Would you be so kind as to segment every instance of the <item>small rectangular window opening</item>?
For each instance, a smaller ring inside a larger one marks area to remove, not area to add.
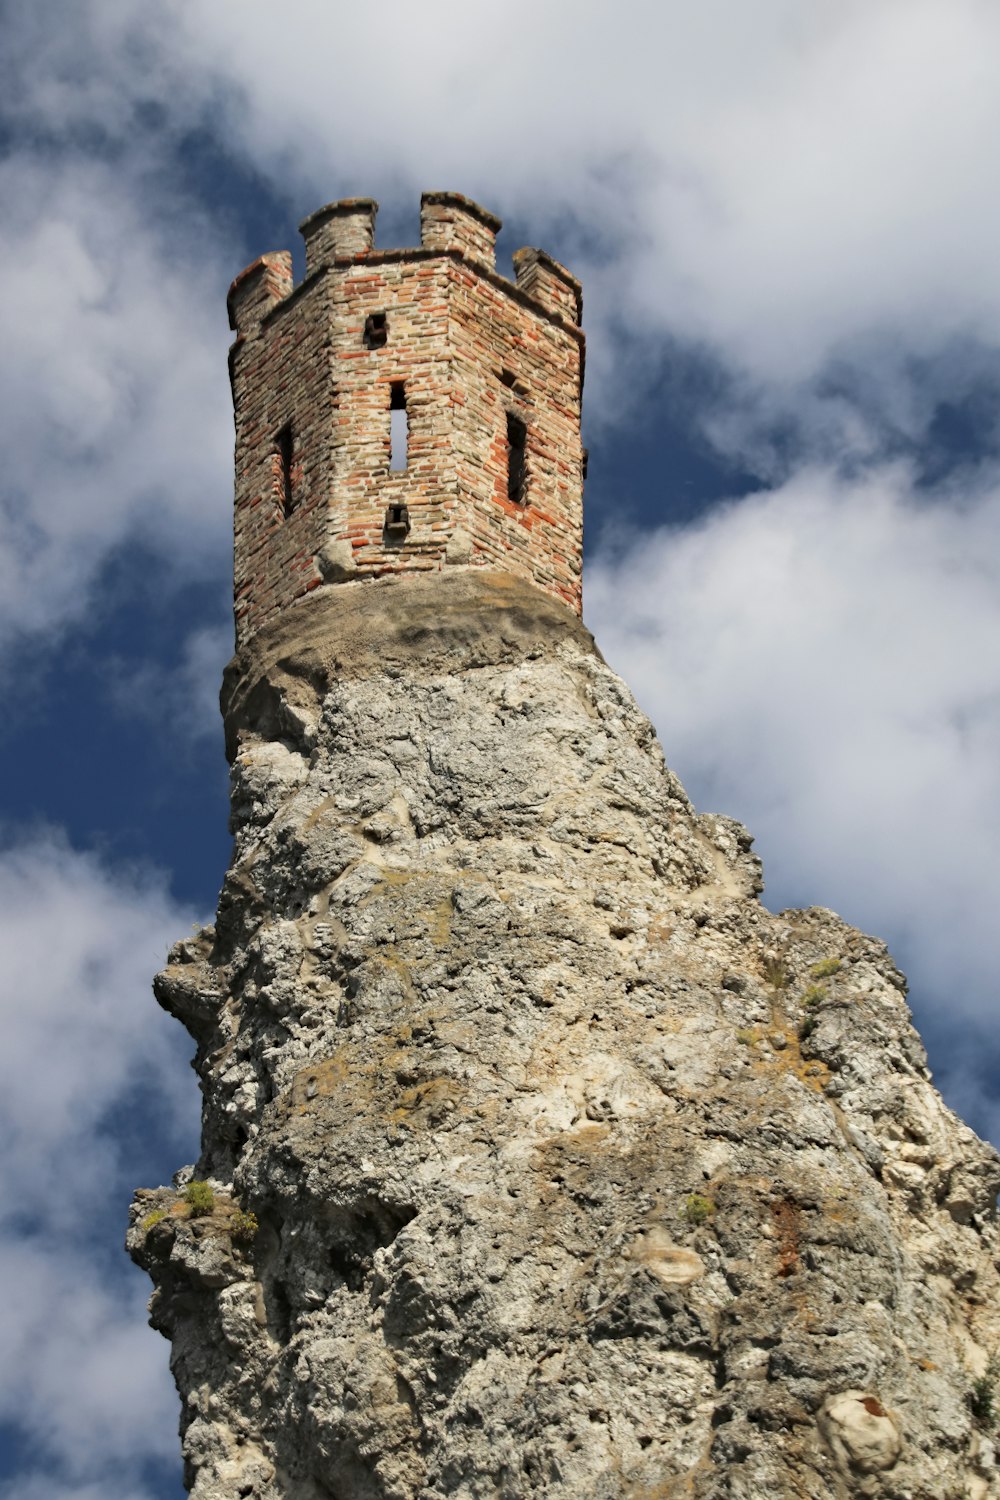
[[[399,503],[389,504],[386,510],[384,528],[387,538],[401,540],[405,538],[410,529],[410,522],[408,508],[405,504]]]
[[[286,517],[293,511],[295,498],[293,491],[292,473],[294,456],[294,444],[292,424],[288,423],[277,434],[275,441],[279,472],[280,498],[283,513]]]
[[[501,367],[499,374],[500,383],[508,390],[521,397],[527,397],[528,389],[522,378],[514,371],[506,367]]]
[[[526,472],[525,461],[526,427],[523,421],[512,413],[508,412],[506,418],[508,453],[507,493],[508,499],[517,504],[523,504],[525,500],[525,486]]]
[[[408,463],[408,416],[406,406],[405,387],[402,382],[393,382],[390,387],[390,471],[405,471]]]
[[[370,313],[366,319],[364,330],[364,344],[370,349],[384,347],[387,342],[387,314],[383,311]]]

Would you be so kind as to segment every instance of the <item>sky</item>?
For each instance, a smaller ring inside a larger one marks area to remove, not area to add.
[[[0,76],[0,259],[6,278],[0,358],[0,676],[8,709],[0,722],[0,940],[4,954],[0,1193],[0,1500],[179,1500],[182,1492],[167,1344],[144,1325],[148,1284],[120,1252],[130,1190],[159,1184],[196,1155],[198,1101],[187,1037],[157,1009],[148,986],[170,943],[211,917],[228,854],[226,776],[216,692],[231,645],[232,422],[226,371],[228,282],[262,251],[292,247],[302,274],[296,223],[322,203],[354,194],[379,198],[378,245],[415,244],[421,190],[457,189],[501,215],[500,268],[520,244],[541,245],[583,280],[588,343],[585,616],[606,656],[638,695],[696,806],[745,821],[765,862],[767,906],[822,904],[887,940],[911,983],[911,1003],[944,1096],[979,1131],[1000,1143],[995,919],[1000,801],[1000,209],[993,145],[1000,134],[1000,12],[992,0],[603,0],[383,0],[379,6],[315,0],[157,0],[16,1],[6,9]]]

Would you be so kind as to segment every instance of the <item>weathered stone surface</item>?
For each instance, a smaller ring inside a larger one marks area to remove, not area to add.
[[[202,1176],[216,1188],[212,1214],[190,1219],[178,1186],[137,1195],[128,1245],[156,1282],[152,1319],[172,1340],[188,1479],[197,1500],[479,1500],[873,1495],[915,1500],[1000,1496],[992,1445],[974,1423],[968,1393],[1000,1339],[995,1154],[954,1118],[934,1090],[904,1002],[904,983],[883,946],[821,909],[772,915],[758,904],[759,872],[746,831],[729,819],[695,814],[642,715],[571,612],[522,581],[459,567],[439,576],[322,588],[258,635],[226,676],[235,845],[215,928],[175,948],[155,993],[193,1032],[205,1101]],[[254,1239],[236,1235],[238,1204],[260,1221]]]
[[[824,1403],[820,1413],[820,1427],[845,1478],[868,1475],[893,1468],[898,1462],[902,1446],[899,1425],[871,1392],[852,1390],[830,1398]],[[862,1491],[873,1492],[868,1485],[861,1484]]]

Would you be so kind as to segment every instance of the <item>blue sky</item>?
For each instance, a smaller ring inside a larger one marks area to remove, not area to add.
[[[995,949],[1000,731],[1000,214],[992,149],[1000,131],[1000,15],[990,0],[660,0],[350,5],[248,0],[55,0],[8,14],[0,76],[0,246],[6,281],[0,363],[0,616],[4,685],[0,934],[5,954],[0,1245],[4,1370],[0,1378],[0,1500],[176,1500],[182,1493],[166,1344],[144,1326],[145,1283],[119,1253],[129,1189],[159,1183],[196,1154],[197,1099],[185,1036],[156,1009],[148,985],[169,944],[211,913],[228,853],[226,775],[215,697],[230,646],[231,419],[226,372],[228,282],[262,250],[297,246],[296,222],[325,201],[362,192],[380,199],[378,244],[414,243],[422,188],[462,190],[504,217],[500,262],[522,243],[542,245],[582,277],[588,338],[586,619],[657,725],[667,757],[699,806],[746,821],[765,860],[767,905],[823,904],[888,940],[911,981],[913,1007],[947,1100],[981,1131],[1000,1141]]]

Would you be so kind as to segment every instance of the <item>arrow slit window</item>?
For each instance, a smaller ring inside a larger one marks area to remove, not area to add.
[[[294,509],[295,499],[293,480],[294,450],[294,440],[292,423],[288,422],[276,435],[274,461],[279,499],[283,516],[287,517]]]
[[[404,382],[393,382],[390,387],[390,461],[389,466],[391,471],[405,471],[408,464],[408,447],[409,429]]]
[[[507,440],[507,493],[509,501],[522,506],[526,500],[526,465],[525,458],[527,430],[524,421],[509,411],[506,416]]]

